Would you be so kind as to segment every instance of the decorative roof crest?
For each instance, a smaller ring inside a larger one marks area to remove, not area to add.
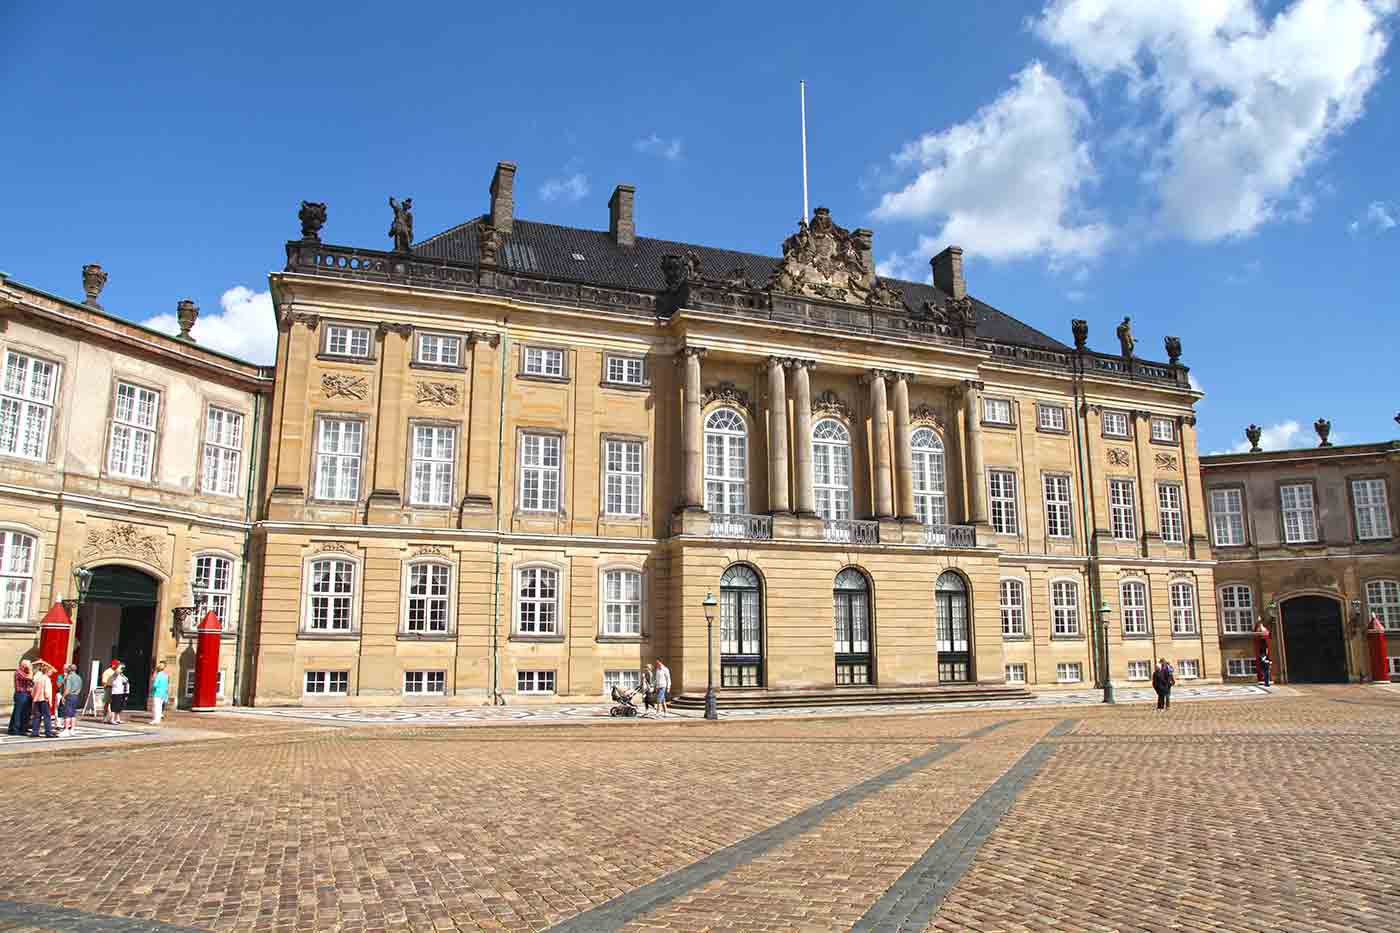
[[[875,272],[872,249],[872,232],[866,229],[849,231],[832,222],[829,209],[820,206],[814,213],[811,223],[801,222],[798,231],[783,242],[783,258],[768,283],[769,289],[788,294],[849,303],[903,308],[903,299],[898,290],[879,280]]]

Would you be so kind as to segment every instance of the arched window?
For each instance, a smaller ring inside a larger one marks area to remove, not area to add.
[[[1170,596],[1173,635],[1186,635],[1195,634],[1197,630],[1194,595],[1194,586],[1186,582],[1171,583]]]
[[[741,514],[747,512],[747,446],[746,425],[742,416],[734,409],[720,408],[711,413],[706,420],[704,433],[705,453],[705,509],[712,514]]]
[[[423,635],[446,634],[451,630],[451,620],[452,566],[438,561],[421,560],[409,564],[407,570],[407,590],[404,620],[404,632]]]
[[[233,562],[230,558],[214,554],[196,555],[193,585],[195,610],[188,623],[191,629],[196,628],[207,612],[212,609],[218,617],[222,628],[228,630],[232,628],[234,620],[231,613]]]
[[[0,623],[15,624],[28,624],[30,611],[30,597],[33,580],[33,569],[36,544],[34,537],[17,531],[0,531],[0,587],[4,588],[0,596]]]
[[[1003,637],[1024,638],[1027,634],[1025,619],[1025,608],[1024,585],[1020,580],[1004,579],[1000,581],[1000,611]]]
[[[721,684],[725,687],[759,687],[763,685],[762,612],[761,583],[756,572],[746,565],[736,564],[726,570],[721,579],[721,625],[720,642]]]
[[[921,523],[927,525],[945,525],[947,519],[944,446],[937,434],[930,428],[925,427],[914,430],[911,440],[913,464],[913,486],[916,515]]]
[[[851,456],[849,432],[839,421],[824,418],[813,427],[813,462],[814,488],[817,513],[826,520],[849,520],[852,514],[851,495]]]
[[[347,559],[323,558],[310,563],[310,590],[308,630],[322,632],[350,631],[353,626],[353,608],[356,568],[355,563]]]
[[[834,641],[836,685],[862,685],[871,683],[871,638],[869,584],[864,574],[853,568],[845,568],[837,574],[834,584]]]
[[[935,599],[939,676],[939,682],[968,682],[971,678],[968,599],[965,581],[957,572],[946,571],[937,578],[935,589]]]
[[[1123,582],[1120,588],[1121,608],[1123,631],[1124,636],[1144,636],[1150,633],[1148,617],[1148,590],[1145,582],[1138,580],[1129,580]]]
[[[1239,584],[1231,584],[1220,587],[1220,603],[1223,633],[1228,634],[1251,634],[1254,629],[1254,608],[1252,591],[1248,586]]]

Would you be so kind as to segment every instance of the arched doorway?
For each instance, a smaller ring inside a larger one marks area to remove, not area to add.
[[[835,669],[835,681],[838,686],[873,684],[871,645],[870,591],[869,582],[861,571],[849,567],[840,571],[835,577],[833,597]]]
[[[1291,683],[1335,683],[1348,681],[1341,604],[1335,599],[1322,596],[1301,596],[1284,601],[1281,606],[1287,679]]]
[[[939,683],[971,682],[972,674],[970,655],[968,597],[966,584],[961,575],[953,571],[945,571],[936,579],[935,596]]]
[[[721,684],[725,688],[744,687],[763,687],[764,679],[761,582],[756,572],[746,565],[736,564],[725,571],[721,579],[721,619],[720,650]]]
[[[78,630],[79,639],[75,657],[81,674],[86,680],[94,660],[104,669],[114,657],[125,664],[131,690],[127,708],[142,709],[146,703],[155,650],[156,614],[159,598],[159,580],[137,569],[123,565],[106,565],[93,569],[93,575],[83,607]]]

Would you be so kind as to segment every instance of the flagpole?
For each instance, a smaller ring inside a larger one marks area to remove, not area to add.
[[[801,80],[800,86],[801,129],[802,145],[802,167],[803,201],[801,222],[805,224],[809,216],[808,193],[807,144],[807,137],[805,113],[805,80]]]

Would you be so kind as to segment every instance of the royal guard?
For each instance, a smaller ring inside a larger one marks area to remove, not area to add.
[[[1271,634],[1261,619],[1254,632],[1255,654],[1257,678],[1260,683],[1266,683],[1266,677],[1264,660],[1267,656],[1271,660],[1272,656],[1269,650],[1271,638]]]

